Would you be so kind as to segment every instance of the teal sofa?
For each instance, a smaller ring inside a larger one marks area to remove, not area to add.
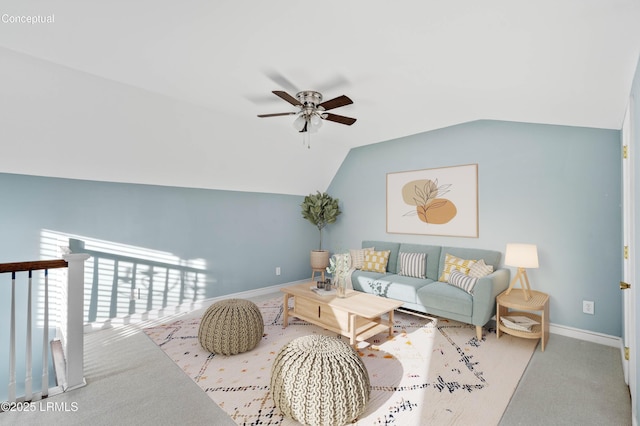
[[[455,320],[476,326],[476,338],[482,340],[482,328],[495,314],[495,297],[509,287],[510,271],[500,267],[501,252],[481,249],[413,244],[381,241],[362,241],[362,248],[373,248],[377,251],[389,250],[390,254],[385,273],[358,270],[352,271],[351,280],[354,290],[370,293],[404,302],[402,307],[410,310]],[[471,294],[460,288],[438,280],[444,270],[446,253],[464,259],[483,260],[488,265],[492,265],[494,271],[486,276],[479,278]],[[426,253],[426,278],[424,279],[400,275],[399,252]]]

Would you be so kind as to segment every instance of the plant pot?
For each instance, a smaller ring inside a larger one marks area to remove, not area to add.
[[[312,250],[310,256],[310,263],[312,269],[323,269],[329,266],[329,251],[325,250]]]

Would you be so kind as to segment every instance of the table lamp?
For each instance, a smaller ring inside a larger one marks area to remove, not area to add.
[[[511,282],[505,294],[509,294],[518,280],[520,282],[526,300],[531,299],[529,282],[526,271],[526,268],[539,268],[537,250],[537,246],[533,244],[517,244],[511,243],[506,245],[505,265],[510,266],[517,267],[518,269],[517,273]]]

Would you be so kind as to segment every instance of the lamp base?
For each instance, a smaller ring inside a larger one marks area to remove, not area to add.
[[[514,288],[517,281],[520,281],[524,296],[527,301],[531,299],[530,288],[528,277],[526,273],[526,269],[519,266],[516,276],[512,280],[506,292],[507,296],[511,291]]]

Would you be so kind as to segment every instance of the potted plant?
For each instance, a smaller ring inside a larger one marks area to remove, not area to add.
[[[338,205],[339,200],[333,198],[325,192],[321,194],[318,190],[317,193],[307,195],[301,205],[302,211],[302,216],[318,228],[320,234],[319,249],[311,251],[311,265],[312,269],[325,269],[329,264],[329,252],[322,249],[322,230],[327,224],[334,223],[341,212]]]

